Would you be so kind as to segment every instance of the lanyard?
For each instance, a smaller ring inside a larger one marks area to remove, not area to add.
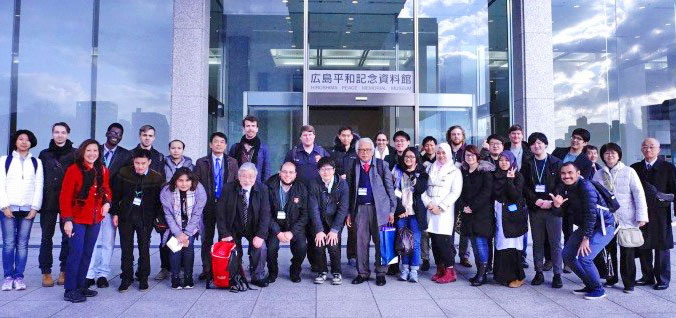
[[[533,159],[536,172],[537,180],[538,180],[538,184],[542,184],[542,179],[545,173],[547,161],[546,162],[547,158],[546,156],[541,173],[538,169],[538,167],[537,162],[535,158]]]

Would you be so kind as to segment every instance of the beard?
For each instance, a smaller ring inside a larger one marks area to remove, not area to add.
[[[295,179],[293,180],[289,183],[285,182],[284,180],[280,178],[280,182],[284,185],[287,186],[291,186],[295,181]]]

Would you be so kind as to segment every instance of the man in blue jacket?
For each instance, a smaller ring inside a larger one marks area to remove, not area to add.
[[[259,182],[264,182],[271,176],[270,160],[267,145],[263,143],[257,135],[259,129],[258,122],[259,122],[258,118],[252,115],[248,115],[242,120],[243,132],[244,134],[239,142],[234,144],[230,149],[229,156],[236,159],[239,167],[244,163],[249,162],[253,163],[259,171],[257,177]]]
[[[585,287],[574,291],[574,294],[584,295],[585,299],[592,300],[602,298],[606,296],[598,271],[593,260],[612,239],[614,235],[614,218],[607,205],[591,181],[580,176],[580,170],[573,162],[568,162],[562,165],[560,173],[563,185],[559,189],[556,195],[551,194],[553,208],[560,210],[565,215],[570,215],[578,228],[574,231],[564,247],[562,254],[563,261],[582,281]]]

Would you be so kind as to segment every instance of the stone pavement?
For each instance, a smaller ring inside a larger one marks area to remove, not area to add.
[[[38,249],[40,238],[39,224],[35,221],[31,235],[28,265],[26,271],[27,290],[0,292],[0,317],[150,317],[388,317],[392,316],[415,317],[597,317],[605,316],[624,317],[676,317],[676,285],[665,291],[656,291],[646,287],[637,287],[633,294],[624,294],[620,283],[617,287],[607,289],[608,297],[597,301],[588,301],[570,292],[581,287],[581,281],[573,274],[564,274],[564,288],[552,289],[549,285],[552,276],[551,272],[545,273],[546,283],[540,286],[525,285],[515,290],[492,283],[479,287],[471,287],[467,279],[473,276],[475,268],[457,267],[461,274],[457,282],[445,285],[439,285],[429,280],[434,270],[421,275],[420,283],[401,282],[390,276],[385,287],[376,286],[374,280],[360,285],[351,285],[350,281],[356,274],[354,268],[347,266],[343,249],[343,264],[344,282],[342,286],[314,285],[307,261],[304,265],[303,280],[300,284],[290,283],[288,276],[290,250],[283,247],[280,253],[280,278],[270,287],[236,294],[223,290],[206,290],[202,281],[192,290],[171,290],[169,280],[158,282],[151,280],[149,291],[139,293],[136,283],[127,293],[118,293],[120,254],[116,247],[112,268],[114,275],[110,288],[99,289],[99,295],[79,305],[63,301],[63,290],[61,286],[50,288],[41,287],[41,276],[38,267]],[[152,275],[156,274],[160,263],[157,247],[151,249]],[[196,250],[195,276],[201,271],[201,263]],[[672,272],[676,264],[676,253],[672,252]],[[526,272],[529,280],[533,275],[532,267]],[[156,233],[152,243],[157,244]],[[58,259],[54,268],[58,272]],[[58,247],[53,253],[58,256]]]

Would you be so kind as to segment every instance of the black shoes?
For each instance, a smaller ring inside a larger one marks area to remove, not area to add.
[[[612,277],[607,279],[603,285],[606,287],[612,287],[619,282],[618,278]]]
[[[644,277],[643,277],[635,282],[637,286],[642,286],[653,285],[655,284],[655,280],[653,279],[648,279]]]
[[[198,279],[198,280],[202,281],[207,279],[207,278],[211,276],[210,274],[206,272],[203,272],[199,274]]]
[[[299,283],[301,282],[301,278],[299,274],[294,274],[290,275],[290,278],[293,283]]]
[[[426,272],[427,271],[430,269],[430,265],[429,260],[424,260],[423,259],[422,264],[420,267],[420,271]]]
[[[386,274],[391,276],[399,274],[399,271],[398,264],[392,264],[388,266],[388,269]]]
[[[544,276],[542,272],[536,272],[536,273],[532,281],[531,280],[531,285],[536,285],[534,286],[540,285],[544,283]]]
[[[126,292],[130,286],[131,286],[132,282],[131,280],[122,280],[122,281],[118,289],[119,292]]]
[[[470,285],[477,287],[483,285],[486,281],[487,280],[486,273],[486,264],[481,264],[478,266],[477,277],[477,278],[472,281]]]
[[[262,279],[252,280],[251,283],[252,284],[259,287],[263,288],[268,286],[269,284],[266,278]]]
[[[461,265],[468,268],[471,268],[472,266],[468,259],[469,258],[462,258],[460,262]]]
[[[77,290],[72,290],[64,293],[64,300],[69,301],[73,303],[78,303],[86,301],[86,297],[83,295]]]
[[[277,277],[277,275],[268,275],[267,282],[270,284],[274,283],[276,281]]]
[[[192,273],[190,275],[186,274],[182,285],[184,289],[190,289],[194,288],[194,284],[193,280]]]
[[[87,288],[82,288],[78,290],[80,294],[81,294],[86,297],[94,297],[98,295],[98,292],[96,291],[91,290]]]
[[[146,291],[149,287],[147,278],[143,278],[145,279],[139,279],[139,290],[142,291]]]
[[[106,278],[104,277],[99,277],[96,282],[97,288],[105,288],[109,287],[109,284]]]
[[[552,270],[553,267],[553,263],[550,261],[546,261],[543,265],[543,271],[548,271]]]
[[[652,288],[655,290],[665,290],[670,286],[667,284],[657,284]]]
[[[386,284],[386,280],[385,276],[377,276],[376,279],[376,285],[379,286],[384,286]]]
[[[363,277],[359,275],[352,280],[352,284],[361,284],[367,281],[368,281],[368,279],[367,277]]]
[[[183,288],[182,284],[181,286],[180,278],[178,277],[172,277],[171,282],[171,288],[177,290],[179,290]]]
[[[567,274],[572,273],[572,271],[570,267],[566,265],[563,268],[563,272]]]
[[[559,274],[555,274],[552,281],[552,288],[562,288],[563,284],[562,283],[561,275]]]
[[[95,285],[95,280],[93,279],[86,278],[85,281],[85,287],[88,288],[94,285]]]

